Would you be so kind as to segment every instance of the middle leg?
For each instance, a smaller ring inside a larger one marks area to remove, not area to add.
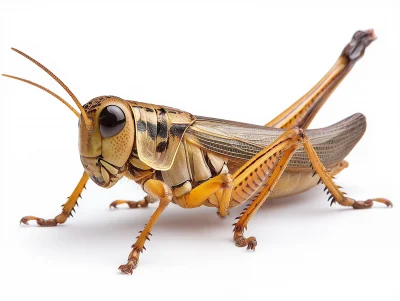
[[[109,206],[111,208],[116,208],[120,205],[125,204],[131,209],[139,208],[143,208],[148,207],[148,204],[157,202],[159,200],[151,198],[150,195],[146,195],[143,200],[138,201],[122,200],[116,200],[112,202]]]
[[[132,250],[129,255],[127,264],[121,265],[119,268],[122,272],[128,274],[128,273],[132,274],[138,263],[140,254],[145,250],[145,244],[146,240],[150,240],[149,238],[152,234],[150,232],[158,220],[161,214],[171,201],[173,196],[171,191],[169,187],[164,183],[160,181],[151,179],[144,183],[143,188],[148,194],[154,198],[158,198],[160,202],[158,207],[153,214],[143,230],[139,232],[140,234],[137,238],[136,242],[132,246]]]

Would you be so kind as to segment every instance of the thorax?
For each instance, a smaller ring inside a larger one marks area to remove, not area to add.
[[[184,203],[183,197],[199,185],[213,177],[219,174],[229,172],[227,159],[220,155],[207,151],[183,138],[177,151],[174,161],[170,169],[166,171],[158,171],[153,169],[142,162],[135,151],[133,152],[129,162],[128,172],[130,177],[141,186],[149,179],[157,179],[162,181],[170,187],[173,193],[174,197],[173,201],[182,207],[186,207]]]

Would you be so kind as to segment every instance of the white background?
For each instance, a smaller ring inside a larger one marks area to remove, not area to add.
[[[168,3],[120,1],[0,1],[0,71],[32,79],[70,99],[51,78],[24,58],[11,51],[10,47],[19,48],[46,65],[64,81],[84,104],[96,95],[111,94],[126,98],[176,107],[193,113],[263,125],[301,96],[326,73],[356,30],[374,27],[378,38],[313,121],[313,128],[327,126],[356,112],[362,112],[368,117],[368,131],[349,157],[350,167],[337,178],[350,196],[363,200],[372,197],[388,197],[396,206],[391,210],[378,205],[371,210],[360,211],[328,205],[321,186],[297,196],[269,201],[251,220],[247,234],[256,236],[259,244],[255,253],[234,247],[231,223],[241,210],[232,210],[229,219],[220,220],[212,208],[185,210],[173,205],[168,208],[153,231],[153,237],[132,276],[122,275],[117,269],[127,258],[131,245],[154,209],[128,210],[108,210],[108,204],[116,198],[139,199],[144,195],[133,182],[122,180],[109,191],[89,183],[74,217],[56,228],[20,227],[19,220],[24,214],[52,218],[75,186],[82,172],[77,149],[77,118],[55,99],[40,90],[7,78],[0,78],[1,165],[0,234],[0,300],[161,300],[360,300],[400,300],[399,275],[399,159],[398,143],[400,26],[398,1],[330,1],[328,6],[319,1],[270,1],[282,4],[278,6],[256,1],[201,1],[194,3],[176,1]]]

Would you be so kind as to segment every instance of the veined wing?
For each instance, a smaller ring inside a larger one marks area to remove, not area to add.
[[[185,139],[200,146],[208,151],[226,156],[230,160],[240,163],[248,160],[272,142],[285,131],[285,130],[219,119],[197,116],[196,120],[188,129],[185,135]],[[328,168],[337,164],[346,157],[361,138],[365,131],[366,127],[366,120],[364,115],[357,113],[335,124],[325,128],[306,130],[306,132],[324,165]],[[299,148],[295,153],[289,163],[288,168],[310,168],[310,163],[308,157],[303,148]]]

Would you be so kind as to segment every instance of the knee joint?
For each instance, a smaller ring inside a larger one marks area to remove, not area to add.
[[[293,129],[298,136],[299,138],[300,136],[301,140],[304,140],[305,136],[306,137],[303,129],[299,127],[294,127]]]
[[[223,188],[229,188],[233,186],[233,181],[234,183],[233,176],[230,174],[223,174],[223,179],[224,181],[222,185],[223,185]]]

